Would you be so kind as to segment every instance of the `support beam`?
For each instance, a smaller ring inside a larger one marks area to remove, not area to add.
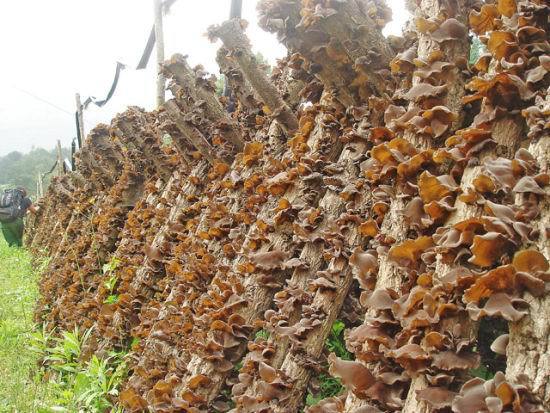
[[[60,140],[57,140],[57,174],[60,176],[64,174],[64,163],[62,153],[61,144]]]
[[[76,113],[77,129],[77,133],[80,138],[79,141],[80,148],[84,147],[85,137],[84,121],[83,114],[83,107],[81,101],[80,94],[76,93],[75,97],[76,103]]]
[[[157,95],[156,100],[157,106],[161,106],[165,101],[165,78],[162,72],[162,64],[164,61],[164,42],[163,27],[162,4],[162,0],[154,0],[155,31],[156,43],[157,72]]]
[[[38,175],[38,182],[37,180],[38,190],[38,197],[42,198],[44,194],[43,187],[43,180],[42,173],[39,172]]]
[[[237,18],[241,18],[242,10],[242,0],[231,0],[230,17],[228,18],[232,19]]]

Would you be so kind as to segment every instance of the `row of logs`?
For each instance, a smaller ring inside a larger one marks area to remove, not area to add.
[[[340,379],[344,392],[307,408],[309,412],[451,411],[542,412],[550,408],[548,348],[550,305],[547,292],[550,218],[548,201],[550,128],[548,6],[543,0],[412,0],[407,3],[413,18],[401,37],[384,37],[381,31],[392,13],[382,0],[261,0],[258,6],[261,27],[275,34],[290,52],[268,75],[255,58],[240,19],[209,28],[208,35],[223,42],[217,61],[234,94],[229,98],[215,96],[215,79],[177,54],[163,65],[173,98],[152,114],[134,107],[92,130],[79,154],[77,171],[56,179],[49,188],[26,240],[34,252],[52,258],[40,284],[41,297],[35,317],[52,329],[93,328],[85,353],[104,355],[113,349],[131,351],[130,373],[118,400],[129,412],[299,412],[309,391],[315,393],[319,374]],[[336,358],[325,345],[337,320],[346,323],[346,346],[352,360]],[[509,326],[488,350],[481,347],[487,333],[482,321],[503,319]],[[488,380],[473,376],[490,352],[507,366]],[[470,31],[486,46],[477,62],[469,63]]]

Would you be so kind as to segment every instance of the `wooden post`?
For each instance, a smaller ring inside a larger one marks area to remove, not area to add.
[[[61,142],[60,140],[57,140],[57,165],[58,175],[63,175],[64,171],[64,163],[62,155]]]
[[[242,0],[231,0],[230,13],[229,19],[240,18],[241,18],[242,12]],[[231,90],[229,86],[227,78],[226,77],[224,84],[223,96],[228,97],[232,96],[231,95]]]
[[[37,184],[38,186],[37,190],[37,194],[39,198],[43,197],[44,194],[42,193],[44,192],[43,187],[43,178],[42,173],[39,172],[38,175],[38,180]]]
[[[77,142],[76,144],[77,139],[75,137],[72,141],[71,146],[71,167],[72,171],[76,171],[76,165],[75,158],[76,150]]]
[[[242,10],[242,0],[231,0],[230,19],[239,18],[241,18]]]
[[[76,103],[77,115],[78,127],[78,131],[77,131],[80,137],[81,141],[81,146],[84,146],[85,138],[84,122],[83,113],[83,107],[81,103],[80,95],[76,92]]]
[[[155,20],[154,24],[155,28],[157,62],[157,106],[161,106],[165,101],[165,78],[162,72],[162,65],[164,62],[164,41],[163,28],[162,5],[162,0],[154,0],[154,10]]]

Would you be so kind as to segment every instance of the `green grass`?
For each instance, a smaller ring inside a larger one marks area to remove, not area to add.
[[[33,310],[38,294],[37,283],[39,272],[31,263],[30,255],[24,249],[9,248],[2,238],[0,244],[0,413],[22,413],[47,412],[41,406],[47,403],[50,393],[48,384],[43,382],[39,378],[36,354],[29,350],[30,336],[34,327],[32,316]]]

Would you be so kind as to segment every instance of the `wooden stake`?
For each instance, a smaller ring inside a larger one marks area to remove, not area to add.
[[[230,13],[229,19],[239,18],[240,19],[241,18],[242,10],[242,0],[231,0]],[[228,97],[232,96],[231,95],[231,90],[229,86],[227,78],[226,78],[224,83],[224,87],[223,96]]]
[[[37,181],[38,189],[38,194],[37,194],[39,198],[43,197],[44,193],[43,188],[43,180],[42,173],[39,172],[38,175],[38,183]]]
[[[60,140],[57,140],[57,165],[58,175],[63,175],[64,171],[64,163],[62,155],[61,142]]]
[[[83,113],[83,107],[81,103],[80,95],[76,92],[76,108],[77,112],[78,128],[79,128],[78,132],[80,136],[81,140],[81,145],[84,146],[85,138],[84,122]]]
[[[230,13],[229,19],[240,18],[241,18],[242,10],[242,0],[231,0],[231,4]]]
[[[156,42],[157,68],[157,106],[161,106],[165,101],[165,78],[162,72],[162,65],[164,62],[164,41],[163,28],[162,5],[162,0],[154,0],[154,8],[155,22],[154,22]]]

